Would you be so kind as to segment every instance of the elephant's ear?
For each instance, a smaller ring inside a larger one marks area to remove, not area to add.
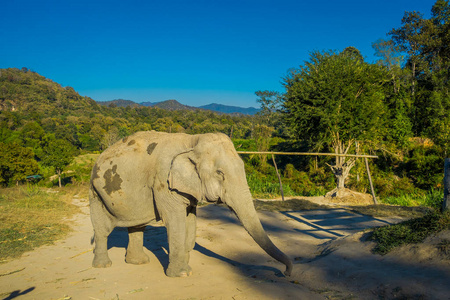
[[[198,172],[197,171],[195,162],[192,158],[193,151],[191,150],[177,155],[172,161],[172,162],[168,178],[169,188],[176,191],[181,194],[186,194],[191,196],[200,201],[202,193],[201,194],[202,187]]]

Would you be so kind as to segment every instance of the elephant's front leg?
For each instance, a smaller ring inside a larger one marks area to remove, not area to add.
[[[149,257],[144,253],[143,248],[143,234],[146,227],[129,227],[128,229],[129,237],[129,241],[126,254],[125,262],[133,264],[145,264],[149,262]]]
[[[186,277],[192,275],[192,270],[188,264],[188,251],[186,243],[186,209],[182,206],[177,207],[172,207],[169,213],[163,213],[163,219],[167,229],[169,248],[169,264],[165,274],[170,277]]]
[[[189,259],[190,253],[193,249],[195,245],[196,233],[196,207],[191,206],[187,208],[186,225],[186,259],[187,263],[189,263]]]

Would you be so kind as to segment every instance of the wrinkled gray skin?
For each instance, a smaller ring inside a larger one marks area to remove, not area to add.
[[[189,254],[195,245],[196,225],[196,206],[199,201],[206,200],[210,202],[225,202],[237,216],[243,225],[256,242],[272,257],[286,265],[285,275],[291,275],[292,264],[288,257],[275,246],[265,233],[255,210],[245,175],[244,164],[236,152],[231,141],[226,135],[218,134],[189,135],[185,134],[170,134],[151,131],[136,133],[116,143],[101,154],[93,168],[90,189],[90,202],[91,218],[94,229],[95,245],[93,267],[108,267],[112,265],[107,253],[107,238],[115,227],[128,227],[129,241],[126,253],[126,263],[143,264],[148,262],[149,258],[143,251],[143,234],[145,226],[162,219],[168,231],[169,255],[169,265],[166,271],[168,277],[182,277],[191,275],[192,271],[189,265]]]

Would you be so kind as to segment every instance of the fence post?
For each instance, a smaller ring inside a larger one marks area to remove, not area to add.
[[[446,158],[445,160],[444,167],[444,198],[443,200],[442,211],[449,210],[450,208],[450,158]]]
[[[375,194],[373,185],[372,180],[368,163],[368,160],[366,156],[365,159],[365,163],[368,176],[369,184],[370,182],[371,193],[373,198],[374,204],[377,204],[377,202]]]
[[[274,154],[272,154],[272,158],[275,168],[278,178],[280,186],[280,190],[282,198],[282,201],[286,200],[284,199],[284,195],[282,183],[280,175],[275,161]]]

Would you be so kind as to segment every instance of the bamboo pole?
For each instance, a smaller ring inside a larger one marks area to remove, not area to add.
[[[337,157],[335,156],[342,157],[350,157],[369,158],[378,158],[378,156],[374,155],[362,155],[346,154],[326,153],[320,153],[300,152],[271,152],[245,151],[237,151],[238,154],[262,154],[283,155],[294,155],[315,156],[332,156]]]
[[[286,200],[284,198],[283,186],[282,185],[281,177],[278,170],[277,165],[275,161],[275,156],[276,155],[272,154],[272,158],[275,168],[278,178],[280,186],[280,190],[282,199],[282,201]]]
[[[444,198],[443,200],[442,211],[450,210],[450,158],[446,158],[444,164]]]
[[[367,171],[369,183],[370,183],[371,193],[373,198],[374,204],[378,204],[376,198],[374,190],[372,181],[367,157],[364,158]]]

